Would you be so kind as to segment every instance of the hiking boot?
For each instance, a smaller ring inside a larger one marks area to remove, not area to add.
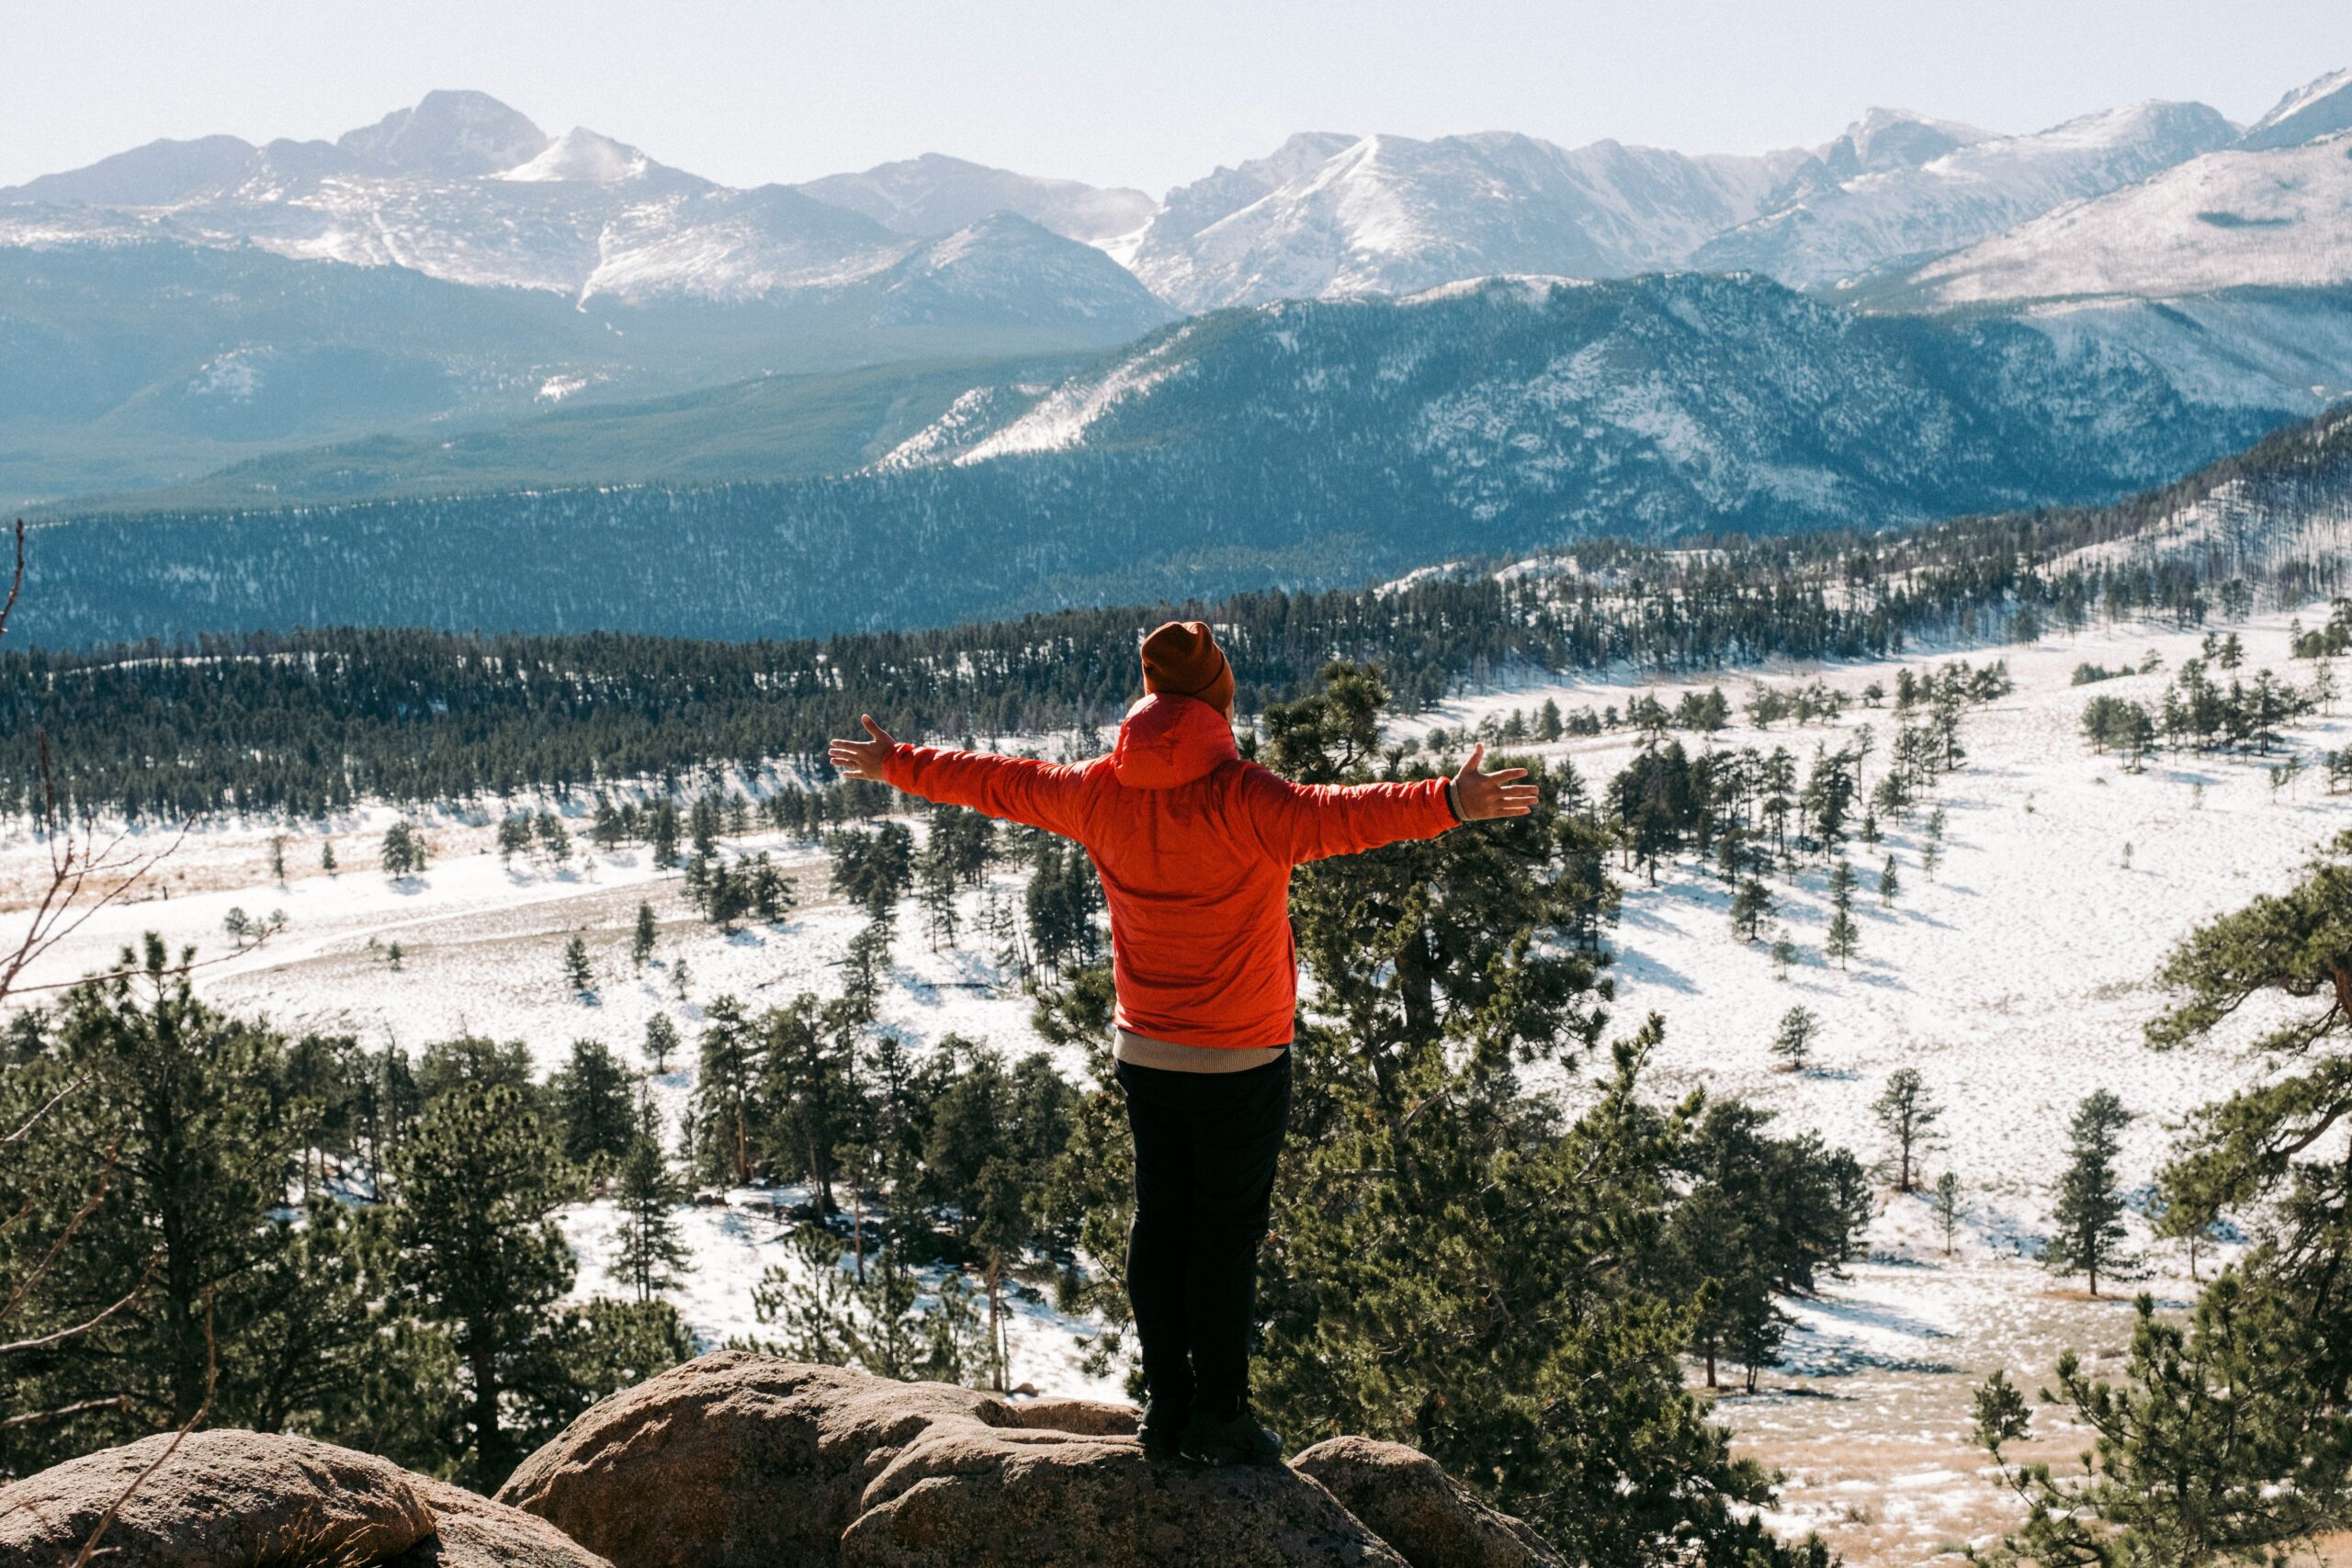
[[[1247,1405],[1236,1414],[1223,1418],[1196,1414],[1183,1431],[1178,1449],[1183,1460],[1208,1466],[1271,1466],[1280,1463],[1283,1447],[1280,1435],[1261,1423]]]
[[[1192,1411],[1189,1402],[1180,1405],[1170,1401],[1150,1400],[1146,1404],[1137,1430],[1137,1436],[1147,1458],[1157,1461],[1171,1461],[1179,1458],[1180,1439],[1191,1419]]]

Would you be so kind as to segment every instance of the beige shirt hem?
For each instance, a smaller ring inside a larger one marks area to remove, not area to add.
[[[1191,1073],[1229,1073],[1251,1069],[1279,1060],[1289,1048],[1287,1044],[1262,1048],[1235,1048],[1189,1045],[1155,1040],[1118,1029],[1114,1032],[1114,1059],[1148,1068]]]

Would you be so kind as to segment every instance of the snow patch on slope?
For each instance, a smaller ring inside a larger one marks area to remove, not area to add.
[[[953,461],[962,467],[1010,455],[1068,449],[1077,445],[1093,425],[1125,400],[1143,394],[1183,370],[1186,361],[1182,352],[1193,329],[1188,322],[1148,350],[1127,358],[1101,378],[1069,382],[1049,394],[1032,411],[956,456]]]
[[[2230,149],[2208,153],[2134,186],[2063,208],[1919,269],[1912,282],[1927,300],[1947,306],[2093,296],[2158,298],[2254,287],[2321,288],[2352,282],[2352,133],[2338,133],[2305,144],[2272,150]]]

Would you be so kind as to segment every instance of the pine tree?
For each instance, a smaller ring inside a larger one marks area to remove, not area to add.
[[[1825,935],[1824,952],[1838,960],[1841,970],[1847,968],[1849,960],[1860,950],[1860,928],[1853,916],[1852,906],[1857,879],[1849,862],[1841,858],[1833,870],[1829,886],[1833,914]]]
[[[634,966],[641,971],[653,953],[658,935],[658,927],[650,902],[641,901],[638,908],[633,932],[631,952]]]
[[[287,870],[285,853],[287,835],[279,833],[271,835],[269,841],[269,865],[271,880],[282,886],[287,882]]]
[[[1916,1156],[1932,1142],[1934,1129],[1943,1111],[1928,1093],[1917,1070],[1905,1066],[1892,1073],[1881,1096],[1872,1105],[1873,1113],[1895,1148],[1897,1159],[1897,1191],[1907,1194],[1914,1190],[1913,1178]]]
[[[1777,977],[1785,982],[1800,958],[1799,949],[1784,926],[1777,931],[1771,945],[1770,953]]]
[[[648,840],[653,865],[665,870],[676,863],[679,840],[679,820],[674,802],[665,795],[656,803],[650,815]]]
[[[1956,1173],[1948,1169],[1939,1176],[1933,1190],[1932,1211],[1937,1226],[1942,1236],[1944,1257],[1951,1258],[1962,1214],[1962,1204],[1961,1186]]]
[[[676,959],[672,970],[673,991],[679,1002],[684,1005],[688,999],[691,978],[687,959],[682,954]]]
[[[822,1008],[813,995],[803,993],[786,1008],[772,1009],[758,1021],[760,1043],[754,1095],[763,1113],[759,1144],[775,1173],[804,1176],[813,1189],[820,1215],[833,1213],[833,1154],[861,1122],[854,1055],[858,1026],[865,1021],[848,999]],[[893,1193],[894,1202],[910,1200],[911,1193]]]
[[[602,1041],[582,1038],[572,1043],[566,1066],[549,1077],[546,1097],[565,1157],[577,1165],[605,1168],[624,1155],[636,1136],[632,1104],[633,1077]]]
[[[575,993],[583,995],[594,989],[594,972],[582,937],[576,933],[567,942],[562,954],[563,977],[567,987]]]
[[[752,1133],[760,1066],[758,1035],[737,997],[726,993],[711,1001],[700,1043],[698,1081],[695,1089],[696,1125],[703,1136],[699,1160],[704,1169],[742,1184],[752,1176]]]
[[[872,919],[851,939],[843,966],[843,999],[850,1005],[858,1022],[871,1022],[876,1015],[882,986],[890,967],[893,930],[888,918]]]
[[[1878,897],[1883,905],[1893,905],[1901,891],[1896,857],[1891,854],[1886,859],[1877,884]]]
[[[1763,924],[1773,912],[1774,901],[1760,879],[1751,876],[1741,885],[1733,900],[1730,914],[1734,934],[1744,941],[1754,942],[1760,934]]]
[[[1819,1032],[1819,1019],[1810,1010],[1798,1005],[1788,1010],[1781,1018],[1771,1048],[1784,1071],[1802,1072],[1808,1065],[1813,1043]]]
[[[2059,1186],[2052,1217],[2053,1235],[2043,1256],[2045,1267],[2059,1274],[2086,1273],[2089,1293],[2096,1298],[2102,1272],[2111,1280],[2133,1278],[2138,1258],[2126,1250],[2125,1206],[2120,1190],[2117,1166],[2122,1131],[2134,1118],[2112,1092],[2100,1089],[2083,1100],[2070,1124],[2070,1161]]]
[[[642,1303],[679,1284],[680,1275],[692,1267],[692,1251],[682,1239],[673,1212],[684,1197],[684,1190],[668,1167],[654,1138],[640,1134],[631,1141],[620,1161],[615,1184],[615,1201],[623,1222],[612,1268],[614,1279]]]
[[[2225,1561],[2285,1561],[2285,1553],[2254,1551],[2303,1542],[2340,1527],[2348,1502],[2346,1472],[2335,1461],[2352,1441],[2352,1419],[2335,1402],[2315,1400],[2310,1362],[2322,1347],[2294,1294],[2232,1269],[2206,1287],[2186,1325],[2140,1294],[2127,1359],[2114,1381],[2091,1376],[2071,1348],[2060,1356],[2051,1399],[2093,1433],[2097,1462],[2080,1468],[2010,1462],[2004,1450],[2034,1437],[2026,1396],[2002,1372],[1994,1374],[1976,1395],[1976,1430],[2005,1483],[2019,1497],[2025,1520],[1994,1561],[2043,1563],[2203,1563]]]
[[[678,1049],[681,1043],[678,1029],[666,1014],[655,1013],[648,1018],[645,1027],[643,1055],[656,1074],[667,1074],[670,1055]]]
[[[560,818],[554,812],[543,811],[538,813],[533,824],[533,832],[539,848],[554,864],[560,866],[568,863],[571,854],[571,835]]]
[[[245,1426],[316,1404],[318,1373],[345,1378],[374,1328],[358,1297],[338,1296],[342,1321],[307,1325],[288,1320],[290,1269],[351,1266],[323,1236],[311,1263],[294,1257],[295,1227],[280,1219],[299,1172],[306,1116],[284,1102],[286,1044],[268,1031],[220,1015],[196,998],[187,969],[193,949],[173,957],[151,932],[141,953],[123,952],[118,973],[67,992],[61,1019],[27,1014],[0,1070],[0,1124],[28,1132],[1,1153],[0,1315],[11,1340],[57,1341],[0,1353],[0,1465],[18,1472],[187,1422],[209,1403],[213,1420]],[[314,1365],[288,1365],[271,1348],[308,1334]],[[37,1123],[32,1113],[62,1095]]]
[[[918,894],[925,919],[925,931],[932,951],[955,947],[956,935],[956,893],[957,885],[954,867],[944,854],[935,854],[927,850],[918,864]]]
[[[563,1164],[526,1091],[510,1084],[474,1085],[455,1089],[430,1106],[394,1159],[399,1201],[392,1211],[398,1279],[426,1318],[448,1330],[458,1353],[464,1415],[462,1473],[477,1487],[495,1486],[522,1457],[522,1437],[503,1408],[509,1393],[523,1388],[560,1319],[555,1305],[573,1284],[574,1258],[554,1216],[565,1195],[556,1178]]]
[[[421,873],[426,867],[427,852],[424,839],[405,818],[396,820],[383,836],[379,854],[380,861],[386,874],[396,879]]]
[[[776,868],[769,852],[763,850],[752,859],[748,876],[747,896],[752,913],[763,923],[774,924],[785,919],[795,907],[796,899],[791,882]]]
[[[322,871],[331,876],[337,871],[337,863],[331,840],[322,840],[321,865]]]
[[[532,823],[528,815],[517,812],[504,817],[496,829],[495,845],[502,865],[510,867],[514,855],[529,853],[532,841]]]

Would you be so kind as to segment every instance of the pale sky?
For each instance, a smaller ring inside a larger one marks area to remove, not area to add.
[[[331,138],[441,87],[476,87],[521,109],[552,135],[581,123],[639,146],[657,159],[729,184],[796,181],[933,150],[1032,173],[1161,191],[1310,130],[1421,136],[1508,128],[1572,146],[1604,137],[1693,152],[1740,152],[1827,140],[1869,105],[1897,106],[2003,130],[2033,130],[2086,111],[2152,97],[2201,99],[2243,123],[2292,87],[2352,62],[2352,0],[0,0],[0,186],[88,162],[158,137]]]

